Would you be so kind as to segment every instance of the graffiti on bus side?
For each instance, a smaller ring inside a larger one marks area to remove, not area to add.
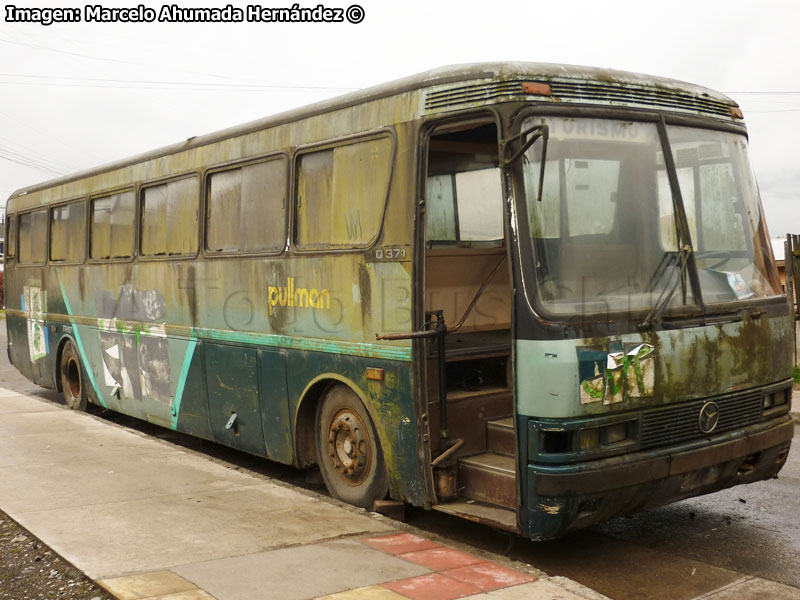
[[[167,406],[173,403],[170,386],[171,376],[171,366],[169,358],[169,342],[165,333],[166,303],[165,297],[156,290],[139,290],[129,282],[120,286],[116,295],[106,290],[96,290],[95,303],[98,315],[98,332],[102,358],[103,381],[108,388],[119,391],[121,398],[139,398],[146,397]],[[142,323],[133,331],[127,331],[123,323]]]
[[[45,315],[47,311],[47,292],[41,288],[41,282],[31,280],[31,285],[24,286],[21,298],[21,306],[25,313],[28,337],[29,354],[32,362],[44,357],[49,353],[49,339],[47,330],[45,326]]]

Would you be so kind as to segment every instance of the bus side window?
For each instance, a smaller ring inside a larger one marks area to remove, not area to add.
[[[85,253],[85,206],[82,200],[65,205],[52,208],[50,212],[51,223],[50,230],[50,259],[54,261],[75,262],[83,262]]]
[[[10,215],[7,219],[7,228],[5,250],[5,255],[7,259],[16,257],[16,248],[17,230],[16,215]]]
[[[283,250],[286,242],[286,199],[288,160],[281,158],[214,173],[209,176],[208,196],[206,249],[216,252],[271,252]]]
[[[427,191],[428,215],[426,229],[427,240],[440,242],[473,241],[495,241],[503,238],[502,187],[499,168],[492,168],[441,175],[434,175],[428,178]]]
[[[90,255],[91,259],[111,259],[128,258],[132,256],[134,243],[135,201],[135,193],[131,190],[99,198],[95,198],[92,202]]]
[[[501,172],[498,167],[496,127],[491,123],[477,126],[460,126],[452,131],[446,130],[432,137],[429,146],[426,189],[426,239],[429,248],[439,246],[501,246],[504,234],[503,219],[503,194]]]
[[[429,176],[427,180],[426,199],[426,240],[456,241],[458,237],[457,230],[455,177],[451,174]]]
[[[20,264],[44,264],[46,257],[46,248],[47,214],[46,209],[41,209],[30,212],[24,213],[19,216],[19,260]]]
[[[393,145],[391,138],[383,137],[304,154],[298,159],[296,244],[303,248],[362,247],[367,245],[377,237],[383,215],[391,168]]]
[[[199,181],[196,176],[147,187],[142,190],[141,209],[142,228],[141,233],[141,253],[146,256],[163,256],[192,255],[197,251],[199,199]]]

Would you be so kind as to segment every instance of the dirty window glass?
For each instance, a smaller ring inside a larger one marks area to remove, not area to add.
[[[600,234],[605,235],[610,233],[614,225],[616,200],[619,186],[620,162],[616,160],[566,158],[561,161],[547,161],[541,202],[533,206],[531,223],[542,229],[539,233],[541,237],[551,238],[560,236],[562,179],[564,181],[563,190],[566,212],[567,234],[571,237]],[[538,182],[540,172],[529,168],[525,170],[526,182],[532,194],[538,195]]]
[[[458,212],[459,236],[461,240],[478,241],[498,240],[503,238],[503,220],[502,187],[500,169],[495,168],[455,173],[456,190],[458,195]]]
[[[430,176],[427,180],[426,201],[426,240],[453,241],[458,240],[456,226],[455,181],[452,174]]]
[[[526,206],[530,226],[532,255],[538,300],[547,312],[566,315],[603,314],[620,311],[645,311],[654,307],[665,291],[674,290],[669,307],[698,306],[689,286],[675,285],[682,281],[673,196],[679,191],[687,217],[703,300],[707,304],[758,298],[781,293],[746,149],[746,140],[742,135],[689,127],[667,126],[667,133],[673,154],[678,191],[671,188],[657,127],[652,123],[617,120],[549,117],[524,121],[523,128],[545,121],[550,127],[543,197],[538,201],[538,184],[543,143],[538,141],[527,151],[523,160]]]
[[[731,133],[670,125],[667,129],[678,176],[681,193],[686,211],[703,298],[706,303],[726,302],[777,295],[781,293],[781,288],[770,250],[765,226],[762,218],[758,193],[747,156],[746,140],[743,136]]]
[[[659,230],[659,238],[663,249],[667,251],[678,251],[676,224],[671,190],[667,174],[662,165],[658,173]],[[676,172],[692,240],[697,240],[697,227],[695,203],[695,190],[692,170],[685,168],[676,168]]]
[[[531,234],[534,239],[552,239],[560,237],[561,212],[559,161],[547,160],[545,166],[545,174],[541,200],[538,200],[538,191],[540,171],[530,167],[528,155],[523,156],[525,185],[528,194],[537,196],[537,201],[529,204],[529,225],[531,229]]]
[[[45,262],[46,254],[46,246],[47,214],[45,209],[35,211],[22,214],[19,217],[19,262],[22,264],[40,264]]]
[[[489,168],[432,176],[428,177],[426,205],[426,235],[428,241],[488,241],[503,239],[503,223],[502,186],[499,168]]]
[[[282,158],[212,174],[209,180],[207,223],[207,248],[212,251],[225,252],[239,251],[244,252],[275,251],[285,247],[285,217],[287,173],[287,161]]]
[[[536,278],[535,289],[541,303],[548,312],[559,314],[602,314],[615,311],[647,309],[676,278],[678,269],[662,244],[670,244],[669,228],[664,226],[666,241],[658,238],[663,219],[673,218],[669,180],[660,178],[664,168],[660,141],[655,124],[616,120],[565,118],[544,118],[550,129],[542,199],[537,199],[543,142],[534,143],[523,159],[526,204]],[[693,298],[676,293],[671,304],[693,303]],[[523,129],[543,121],[530,119],[522,124]]]
[[[154,256],[190,255],[196,253],[199,222],[199,187],[198,178],[192,177],[145,188],[142,193],[142,255]]]
[[[745,219],[742,214],[734,214],[727,205],[726,200],[736,193],[732,165],[701,165],[697,172],[699,182],[695,182],[695,171],[690,167],[677,167],[677,173],[693,243],[696,250],[706,247],[722,250],[747,250]],[[660,212],[667,217],[661,234],[663,242],[676,248],[675,222],[672,213],[672,198],[668,195],[669,183],[665,182],[666,193],[659,198]],[[698,183],[703,201],[700,206],[695,205],[695,190]],[[698,230],[698,218],[702,224]],[[666,179],[665,172],[662,177]]]
[[[85,252],[85,205],[82,201],[51,209],[50,244],[50,259],[54,261],[79,262],[83,261]]]
[[[16,241],[17,235],[16,220],[16,216],[12,215],[7,218],[7,232],[5,248],[6,258],[12,258],[16,256]]]
[[[298,163],[297,198],[297,219],[296,242],[301,247],[318,248],[366,245],[377,236],[384,209],[392,159],[392,139],[380,138],[301,155]]]
[[[565,159],[563,163],[566,188],[567,213],[570,236],[601,234],[608,234],[613,227],[620,166],[620,162],[616,160],[590,159]]]
[[[134,244],[135,200],[135,195],[133,191],[127,191],[103,197],[92,200],[90,257],[94,259],[107,259],[126,258],[132,256]]]

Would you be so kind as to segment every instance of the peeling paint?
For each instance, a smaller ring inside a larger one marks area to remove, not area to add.
[[[560,514],[562,507],[559,505],[553,505],[539,504],[538,507],[541,511],[546,513],[550,515],[556,515]]]
[[[164,296],[156,290],[139,290],[129,283],[121,285],[116,299],[106,290],[96,290],[95,303],[100,315],[97,321],[102,354],[104,381],[110,387],[120,386],[122,397],[130,399],[148,398],[162,405],[171,405],[172,399],[170,391],[172,378],[169,357],[169,345],[163,320],[166,314],[166,304]]]
[[[45,315],[47,311],[47,292],[43,291],[40,285],[30,285],[24,287],[24,295],[22,299],[22,305],[26,315],[29,355],[33,362],[46,356],[49,352],[49,335],[45,323]]]
[[[791,348],[792,324],[789,314],[753,319],[746,314],[742,320],[711,325],[622,335],[613,337],[557,340],[516,340],[517,401],[520,414],[541,417],[563,418],[571,416],[599,415],[614,411],[679,402],[777,382],[791,377],[791,352],[755,352],[759,348]],[[558,356],[544,358],[545,352]]]

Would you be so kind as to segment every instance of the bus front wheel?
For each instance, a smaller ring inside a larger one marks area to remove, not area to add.
[[[385,498],[388,488],[388,478],[379,441],[368,413],[356,394],[344,385],[337,385],[329,390],[318,406],[316,416],[317,448],[320,471],[331,495],[338,499],[363,508],[372,509],[375,501]]]
[[[84,383],[84,379],[78,355],[72,342],[67,341],[62,351],[60,365],[60,372],[62,392],[65,404],[70,408],[76,410],[85,410],[87,405],[87,395]]]

